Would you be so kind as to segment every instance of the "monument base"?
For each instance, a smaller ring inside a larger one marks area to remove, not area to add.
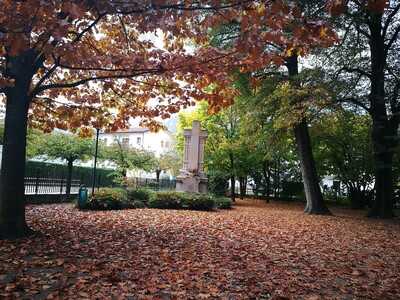
[[[205,177],[185,175],[181,175],[176,177],[176,191],[184,192],[199,193],[207,193],[208,191],[208,179]]]

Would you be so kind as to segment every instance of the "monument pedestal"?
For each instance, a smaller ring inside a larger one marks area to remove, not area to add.
[[[180,175],[176,177],[176,191],[186,192],[201,193],[207,193],[208,191],[208,181],[207,177],[204,176],[206,175],[200,176],[192,174],[188,174],[182,171]]]
[[[180,170],[180,174],[176,179],[176,190],[183,192],[205,193],[209,192],[207,186],[208,181],[203,171],[204,145],[207,137],[207,133],[205,130],[201,130],[199,121],[193,121],[192,128],[191,130],[188,129],[184,130],[184,137],[185,139],[184,150],[183,169]]]

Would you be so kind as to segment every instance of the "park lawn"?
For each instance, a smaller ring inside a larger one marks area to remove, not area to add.
[[[235,208],[227,211],[207,212],[143,209],[97,212],[79,211],[69,204],[29,206],[27,210],[28,221],[34,229],[40,231],[42,235],[17,241],[0,241],[0,298],[54,299],[65,298],[118,299],[175,299],[400,299],[400,221],[371,220],[364,217],[364,213],[341,209],[332,209],[335,216],[312,216],[304,215],[300,204],[271,203],[265,204],[259,200],[239,201]]]

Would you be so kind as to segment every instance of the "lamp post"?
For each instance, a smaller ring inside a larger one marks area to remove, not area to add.
[[[98,145],[99,133],[100,129],[98,128],[96,128],[96,139],[95,146],[94,163],[93,170],[92,187],[92,195],[94,195],[96,180],[96,169],[97,163],[98,149]]]

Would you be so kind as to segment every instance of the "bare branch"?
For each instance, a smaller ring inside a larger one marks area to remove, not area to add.
[[[383,36],[385,36],[389,27],[391,22],[397,13],[399,12],[400,8],[400,2],[387,17],[383,28]]]
[[[388,43],[385,47],[384,52],[385,50],[385,54],[386,56],[389,51],[394,42],[396,41],[399,36],[400,30],[400,25],[398,25],[398,26],[395,30],[395,31],[390,39]]]
[[[355,68],[343,67],[336,73],[341,73],[341,71],[345,71],[351,73],[357,73],[361,75],[371,79],[372,77],[372,75],[368,72],[358,68]]]
[[[58,58],[53,58],[55,59],[55,63],[54,64],[46,73],[38,82],[33,89],[31,93],[31,96],[35,96],[40,88],[40,87],[45,81],[46,80],[52,75],[59,65],[60,59]]]
[[[136,73],[126,74],[98,76],[85,78],[83,79],[72,82],[66,83],[56,83],[52,84],[44,85],[38,88],[36,94],[38,94],[46,90],[51,89],[60,89],[73,88],[79,86],[88,82],[100,80],[111,79],[125,79],[143,75],[150,74],[158,74],[160,73],[160,69],[149,69],[147,70],[141,71]]]

